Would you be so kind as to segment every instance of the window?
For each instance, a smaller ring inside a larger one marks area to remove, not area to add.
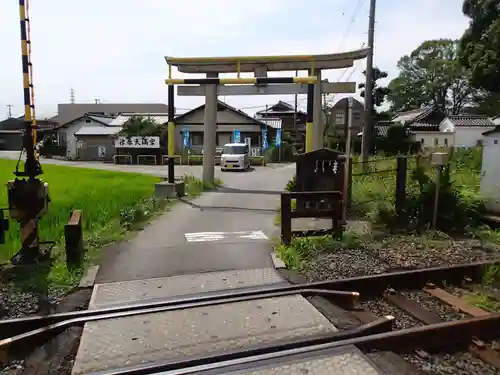
[[[249,150],[249,149],[248,145],[244,144],[246,145],[238,145],[224,146],[223,153],[223,154],[242,155],[247,154]]]
[[[421,138],[420,142],[422,146],[423,144],[424,146],[425,141],[424,143],[424,138]]]
[[[498,144],[498,140],[496,138],[494,141],[494,144]]]
[[[448,146],[448,139],[446,138],[444,138],[444,145],[447,146]]]
[[[343,125],[345,122],[345,118],[344,111],[336,111],[335,118],[335,123],[339,125]]]
[[[203,145],[203,133],[199,132],[201,133],[191,133],[191,142],[192,146],[199,146]]]
[[[439,143],[438,138],[434,138],[434,144],[435,146],[439,145]]]

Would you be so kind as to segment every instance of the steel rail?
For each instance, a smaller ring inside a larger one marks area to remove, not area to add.
[[[500,314],[470,318],[457,321],[453,321],[358,337],[332,342],[317,344],[314,339],[304,340],[299,343],[286,345],[276,344],[265,347],[230,351],[221,354],[193,357],[186,360],[154,363],[119,369],[96,372],[88,375],[139,375],[159,373],[166,375],[172,375],[191,374],[209,370],[220,369],[235,365],[249,365],[258,361],[278,359],[283,357],[323,350],[333,349],[344,346],[353,345],[364,351],[378,350],[399,353],[404,353],[417,348],[433,351],[465,346],[474,338],[488,340],[500,337]]]
[[[71,319],[67,319],[35,329],[31,330],[0,340],[0,350],[13,350],[17,349],[19,344],[32,347],[40,342],[46,340],[47,336],[51,337],[74,325],[80,325],[92,321],[121,318],[139,315],[164,312],[216,305],[242,302],[267,298],[274,298],[297,294],[310,295],[320,295],[344,301],[352,306],[357,301],[359,294],[355,292],[335,291],[315,289],[300,289],[297,291],[284,291],[246,296],[240,296],[231,298],[219,299],[215,301],[206,301],[199,303],[170,304],[163,302],[163,305],[155,307],[149,306],[145,309],[141,303],[141,308],[125,309],[119,307],[113,309],[120,311],[103,314],[92,314]],[[85,310],[90,313],[94,310]],[[29,345],[25,344],[29,341]]]
[[[440,323],[444,320],[434,311],[430,311],[422,307],[422,305],[418,302],[400,294],[390,294],[383,297],[389,302],[398,307],[416,319],[423,323],[428,325],[433,324]],[[500,357],[497,351],[484,345],[478,345],[476,340],[469,343],[468,350],[474,355],[483,361],[493,366],[497,369],[500,369]],[[442,289],[439,295],[456,299],[457,304],[464,306],[468,305],[464,300],[452,295]],[[491,314],[474,306],[470,305],[470,306],[481,311],[479,315],[469,314],[476,317],[479,316],[491,315]],[[452,302],[454,301],[444,301],[434,296],[443,303]],[[450,305],[461,309],[456,304],[450,303]],[[423,290],[426,291],[425,287]]]
[[[85,322],[87,317],[97,321],[99,316],[142,310],[166,308],[158,311],[173,311],[172,306],[183,305],[190,305],[182,308],[193,308],[228,303],[227,299],[235,299],[239,301],[267,298],[266,294],[275,293],[279,296],[291,294],[307,294],[304,290],[316,290],[313,294],[320,290],[330,291],[329,298],[337,303],[341,304],[349,300],[349,295],[342,295],[340,291],[360,291],[360,298],[370,298],[381,294],[389,287],[396,289],[420,289],[430,282],[438,284],[444,281],[451,284],[459,284],[466,277],[472,280],[480,280],[484,274],[486,267],[500,263],[500,259],[456,265],[395,272],[382,274],[324,281],[305,284],[275,286],[269,285],[249,290],[239,288],[214,295],[209,293],[198,296],[185,297],[106,308],[71,312],[21,318],[0,321],[0,339],[16,335],[65,321]]]
[[[287,350],[298,348],[305,346],[326,344],[339,341],[382,333],[386,333],[392,331],[394,317],[390,316],[386,316],[352,329],[334,332],[329,334],[317,335],[310,337],[281,340],[274,343],[273,348],[278,347]],[[152,365],[155,371],[158,364],[149,364],[134,366],[123,369],[113,370],[109,370],[102,372],[98,374],[145,374],[151,372],[143,372]],[[257,344],[243,349],[255,354],[263,354],[268,352],[269,345],[261,344]],[[220,353],[215,353],[215,358]],[[164,371],[162,367],[159,371]],[[189,358],[187,362],[192,361]],[[172,362],[177,364],[177,361]],[[93,373],[88,375],[95,375]],[[179,362],[184,363],[184,361]]]

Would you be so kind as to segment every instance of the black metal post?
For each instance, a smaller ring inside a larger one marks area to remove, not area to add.
[[[168,136],[169,138],[173,136],[175,137],[175,133],[170,130],[174,127],[175,105],[175,99],[174,97],[175,93],[174,89],[174,85],[168,85]],[[168,182],[173,184],[175,181],[175,160],[174,155],[171,154],[170,146],[168,145],[172,142],[175,142],[175,140],[168,139],[167,148],[168,146]]]

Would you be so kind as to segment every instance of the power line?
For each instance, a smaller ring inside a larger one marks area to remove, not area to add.
[[[12,109],[13,105],[9,104],[6,105],[6,106],[8,109],[8,118],[12,118]]]
[[[358,0],[357,6],[356,7],[353,13],[349,23],[344,33],[339,42],[339,44],[338,48],[340,49],[340,46],[341,48],[343,42],[348,35],[358,16],[364,4],[365,0]]]
[[[343,73],[341,74],[337,80],[337,82],[340,82],[342,78],[349,70],[349,69],[354,68],[354,72],[357,68],[355,64],[354,67],[349,67],[344,69]],[[366,44],[366,41],[365,43],[364,41],[360,47],[360,50],[362,47],[363,49]],[[347,78],[345,82],[347,82],[350,78],[352,76],[352,72],[351,75]]]

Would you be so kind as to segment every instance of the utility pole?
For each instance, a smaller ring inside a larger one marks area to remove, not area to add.
[[[367,59],[365,89],[364,124],[362,138],[361,160],[364,162],[368,160],[369,155],[372,143],[373,127],[372,119],[373,97],[373,66],[374,44],[375,20],[376,0],[370,0],[369,24],[368,31],[368,50],[369,48]]]
[[[12,118],[12,109],[13,105],[9,104],[5,106],[8,108],[8,118]]]

